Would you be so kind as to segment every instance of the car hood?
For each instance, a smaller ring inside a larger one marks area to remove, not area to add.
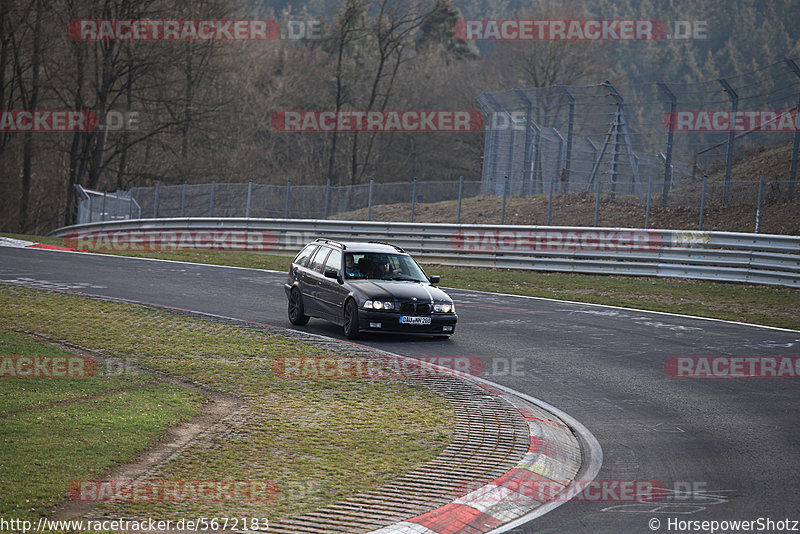
[[[352,280],[350,282],[353,288],[362,293],[362,296],[368,299],[380,299],[411,300],[415,298],[420,302],[441,301],[450,301],[452,300],[445,292],[438,288],[425,283],[403,281],[383,280]]]

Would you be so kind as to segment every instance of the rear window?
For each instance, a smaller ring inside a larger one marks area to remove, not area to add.
[[[319,247],[319,248],[310,261],[307,268],[321,273],[326,258],[331,249],[327,247]]]
[[[305,267],[308,261],[308,260],[316,249],[317,245],[310,244],[300,251],[300,252],[292,262],[303,267]]]

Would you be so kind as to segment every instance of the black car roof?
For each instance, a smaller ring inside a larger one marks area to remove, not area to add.
[[[359,253],[363,252],[376,253],[389,253],[396,254],[398,253],[405,254],[402,248],[387,243],[371,242],[347,241],[339,241],[320,238],[315,241],[315,242],[320,244],[337,245],[348,252],[352,252]]]

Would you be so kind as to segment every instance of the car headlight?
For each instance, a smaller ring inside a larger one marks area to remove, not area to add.
[[[454,312],[454,305],[451,303],[436,303],[433,308],[435,313],[449,313]]]
[[[382,310],[394,310],[394,303],[391,301],[377,301],[367,300],[362,306],[367,309]]]

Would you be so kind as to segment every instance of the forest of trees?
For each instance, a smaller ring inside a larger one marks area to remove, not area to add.
[[[512,0],[310,0],[300,3],[230,0],[0,0],[0,110],[89,110],[97,116],[100,125],[90,131],[20,132],[0,128],[0,231],[38,233],[76,221],[76,183],[90,189],[111,190],[156,184],[238,182],[312,184],[339,184],[420,179],[480,178],[484,133],[377,133],[373,132],[285,133],[272,128],[270,116],[280,110],[476,110],[475,97],[484,91],[561,84],[669,81],[682,84],[739,74],[800,53],[797,1],[641,0],[528,1]],[[707,39],[642,42],[464,42],[452,32],[458,19],[516,18],[548,19],[631,18],[670,21],[704,21]],[[169,20],[271,19],[280,23],[282,38],[266,41],[171,41],[77,40],[70,36],[69,22],[84,19]],[[306,39],[288,39],[292,21],[307,21],[317,33]]]

